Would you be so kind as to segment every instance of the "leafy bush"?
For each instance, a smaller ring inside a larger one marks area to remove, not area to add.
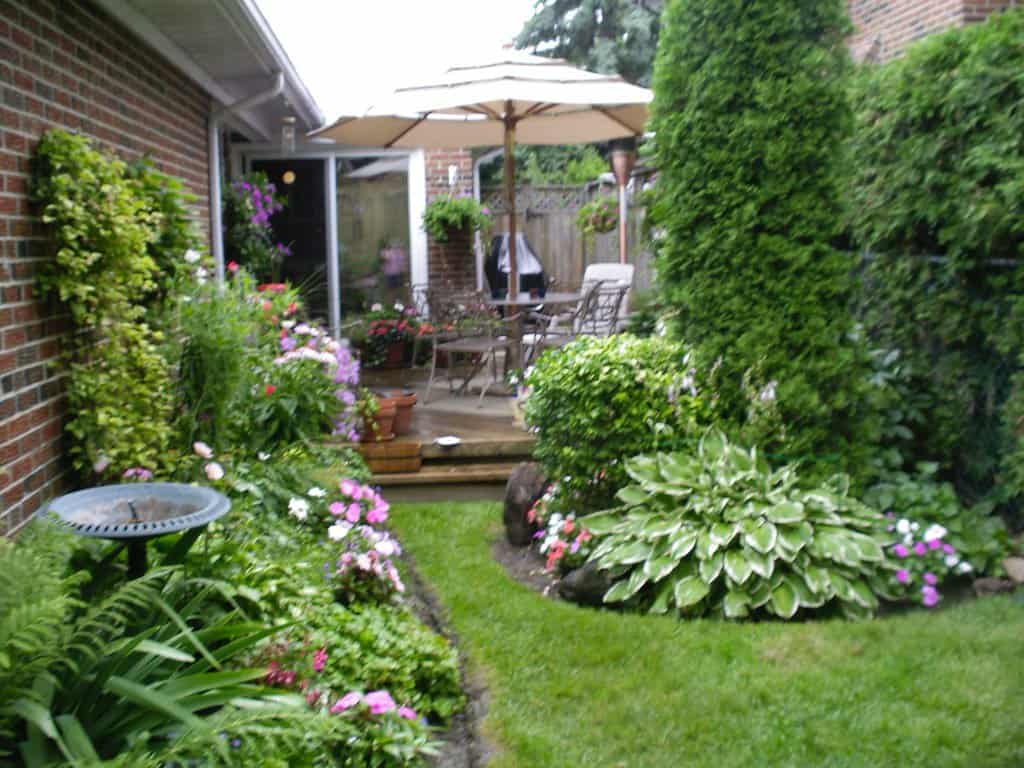
[[[1024,86],[1019,74],[1024,66],[1024,10],[995,14],[984,23],[932,37],[911,48],[903,59],[866,71],[853,88],[857,124],[850,152],[855,157],[847,216],[858,245],[875,253],[865,266],[864,320],[871,334],[884,346],[900,349],[914,368],[913,390],[923,397],[926,419],[917,434],[915,459],[935,460],[951,471],[960,490],[975,498],[989,490],[1016,436],[1005,404],[1024,335],[1021,313],[1012,310],[1022,293],[1021,266],[1024,245],[1024,114],[1020,109]]]
[[[626,335],[603,338],[581,338],[561,350],[544,354],[525,378],[529,391],[524,408],[525,422],[537,432],[534,453],[549,478],[557,480],[560,500],[552,506],[589,511],[608,505],[614,492],[627,480],[620,459],[634,454],[676,448],[687,442],[699,425],[709,423],[710,407],[697,390],[696,370],[689,366],[687,350],[683,345],[659,337],[640,339]]]
[[[970,567],[960,568],[959,573],[996,574],[1002,571],[1001,561],[1010,551],[1006,527],[1001,518],[992,514],[991,505],[980,504],[970,507],[963,507],[951,483],[936,480],[937,464],[918,464],[917,473],[890,472],[864,494],[864,502],[886,513],[895,537],[893,544],[901,544],[910,550],[919,542],[926,542],[925,531],[941,529],[942,535],[927,538],[931,540],[939,539],[950,547],[943,555],[957,555],[956,561],[946,563],[948,570],[957,567],[962,559]]]
[[[84,477],[95,473],[117,476],[126,468],[162,464],[171,436],[170,366],[160,352],[161,335],[144,322],[146,302],[157,289],[158,266],[153,257],[160,232],[161,215],[145,193],[146,185],[132,181],[123,162],[100,153],[86,138],[52,130],[43,136],[37,150],[32,189],[34,198],[42,205],[42,219],[49,227],[56,244],[56,256],[39,275],[42,294],[55,296],[68,307],[76,332],[63,357],[69,366],[67,432],[71,437],[69,451],[73,467]],[[166,259],[185,254],[164,254]]]
[[[439,242],[446,242],[452,232],[465,229],[474,232],[486,227],[490,222],[490,210],[481,206],[474,198],[466,196],[455,197],[447,195],[434,198],[426,207],[423,214],[423,226],[430,237]]]
[[[695,348],[704,364],[717,367],[721,414],[735,425],[743,424],[750,401],[744,395],[745,381],[758,390],[773,382],[780,419],[774,434],[757,434],[757,442],[772,451],[803,459],[835,454],[846,467],[860,473],[866,465],[876,438],[874,418],[866,399],[866,356],[851,338],[852,320],[849,310],[851,258],[832,247],[841,214],[839,187],[843,139],[850,121],[843,80],[848,68],[845,41],[847,25],[841,0],[724,0],[710,4],[701,0],[673,0],[666,5],[654,75],[653,128],[659,176],[650,216],[661,232],[657,250],[658,277],[667,309],[674,310],[673,329]]]
[[[849,617],[869,616],[879,603],[875,593],[885,595],[885,556],[879,540],[880,515],[849,496],[846,479],[839,476],[828,484],[804,490],[792,464],[773,471],[755,449],[749,451],[729,443],[722,433],[712,432],[702,438],[696,452],[640,456],[625,462],[634,484],[619,490],[620,507],[583,518],[580,523],[596,538],[591,560],[617,580],[604,597],[606,603],[628,603],[653,613],[665,613],[674,607],[683,615],[723,614],[726,618],[741,618],[760,612],[790,620],[801,610],[837,606]]]

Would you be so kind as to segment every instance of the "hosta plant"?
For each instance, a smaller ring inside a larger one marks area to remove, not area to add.
[[[879,603],[876,595],[888,593],[883,571],[889,567],[879,539],[882,516],[849,496],[844,477],[808,490],[800,486],[796,468],[790,464],[774,471],[757,451],[730,444],[723,434],[711,431],[702,438],[695,453],[666,453],[636,457],[625,464],[633,483],[618,491],[619,507],[589,516],[580,521],[598,539],[590,559],[616,580],[603,599],[607,603],[625,603],[653,613],[666,613],[674,609],[686,617],[717,613],[733,620],[761,613],[789,620],[802,611],[838,607],[847,617],[869,617]]]

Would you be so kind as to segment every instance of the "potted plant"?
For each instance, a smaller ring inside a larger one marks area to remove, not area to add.
[[[426,207],[423,214],[423,226],[427,233],[437,242],[446,243],[455,232],[465,233],[466,238],[490,224],[490,211],[471,196],[464,195],[457,197],[445,195],[433,199]]]
[[[393,402],[381,401],[376,395],[366,388],[361,388],[355,407],[355,412],[362,420],[362,428],[360,432],[360,442],[377,442],[388,441],[394,439],[393,425],[396,413],[396,408]]]
[[[410,433],[413,408],[417,402],[417,396],[415,392],[404,390],[387,390],[380,395],[381,402],[394,405],[396,412],[393,425],[393,430],[396,437]]]
[[[595,234],[605,234],[614,231],[618,225],[618,208],[617,203],[612,197],[600,196],[580,207],[577,213],[576,224],[585,237],[592,239]]]
[[[365,318],[367,324],[362,342],[363,358],[368,367],[378,367],[390,369],[400,368],[405,364],[406,351],[417,330],[418,322],[414,312],[410,312],[397,303],[393,308],[383,309],[380,304],[375,304]]]

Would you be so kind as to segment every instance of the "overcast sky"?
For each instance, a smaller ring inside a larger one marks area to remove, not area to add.
[[[454,63],[473,61],[478,54],[492,52],[513,39],[531,15],[535,0],[256,0],[329,123],[342,114],[359,114],[399,85],[415,82]]]

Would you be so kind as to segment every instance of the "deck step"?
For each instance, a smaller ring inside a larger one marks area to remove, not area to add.
[[[425,463],[419,472],[377,474],[373,476],[372,483],[386,488],[400,486],[448,485],[505,483],[519,463],[518,461],[488,461],[475,463],[466,462],[450,463]]]

